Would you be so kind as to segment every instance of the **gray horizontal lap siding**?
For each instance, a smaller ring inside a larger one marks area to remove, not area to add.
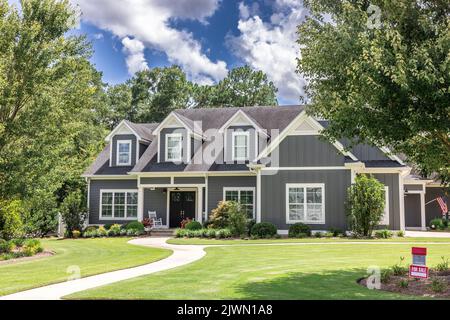
[[[205,182],[205,178],[203,177],[175,177],[174,180],[174,184],[204,184]]]
[[[399,186],[399,173],[383,173],[381,174],[374,174],[373,176],[378,180],[388,187],[389,191],[389,217],[390,225],[388,226],[390,229],[399,230],[400,228],[400,209]]]
[[[140,183],[143,184],[157,185],[158,184],[170,184],[171,182],[171,181],[170,177],[142,177],[144,178],[140,178]]]
[[[290,167],[311,166],[315,167],[320,166],[344,166],[345,161],[345,157],[337,150],[335,146],[328,142],[319,139],[319,136],[288,136],[279,145],[272,154],[274,161],[269,165],[272,167]]]
[[[154,190],[144,189],[144,218],[148,217],[148,211],[156,211],[157,217],[162,219],[162,223],[165,225],[167,222],[167,191],[164,192],[165,189],[161,188],[157,188]]]
[[[271,175],[263,174],[261,178],[261,221],[274,223],[279,230],[288,230],[290,225],[286,223],[286,183],[323,183],[325,187],[325,224],[318,224],[310,225],[313,230],[326,230],[332,228],[339,228],[343,230],[347,229],[347,221],[345,205],[347,190],[351,183],[351,177],[350,170],[316,170],[312,171],[284,170]]]
[[[405,192],[410,191],[421,191],[423,190],[423,186],[422,185],[406,184],[405,183],[404,188]]]
[[[208,216],[212,209],[216,208],[219,202],[223,200],[223,187],[254,187],[256,192],[256,176],[211,176],[208,179]],[[256,193],[255,196],[255,213],[256,211]]]
[[[181,133],[182,135],[182,162],[187,163],[188,154],[187,153],[188,147],[187,130],[184,128],[165,128],[161,130],[160,135],[160,144],[159,148],[160,158],[160,162],[166,162],[166,154],[165,150],[166,146],[166,136],[169,134],[177,133]],[[191,143],[191,141],[188,142]]]
[[[121,189],[119,190],[128,189],[137,190],[137,180],[90,180],[89,206],[89,224],[106,224],[117,223],[121,224],[130,222],[128,220],[100,220],[100,190],[105,189]]]
[[[112,139],[112,147],[111,162],[111,166],[117,166],[117,141],[120,140],[131,140],[132,144],[131,149],[131,166],[134,166],[136,163],[136,151],[137,143],[135,135],[129,134],[125,135],[115,135]]]

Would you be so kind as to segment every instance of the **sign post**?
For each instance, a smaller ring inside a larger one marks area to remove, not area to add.
[[[413,247],[412,250],[412,264],[410,265],[409,272],[409,276],[415,278],[420,278],[427,279],[429,274],[429,270],[427,266],[426,265],[426,260],[427,248]]]

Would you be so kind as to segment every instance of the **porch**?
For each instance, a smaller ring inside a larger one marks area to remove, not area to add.
[[[193,184],[181,183],[176,183],[173,178],[167,178],[169,181],[158,179],[158,182],[170,182],[164,183],[148,184],[157,180],[142,177],[141,182],[138,186],[138,219],[142,220],[149,217],[149,212],[155,212],[158,219],[161,217],[163,228],[168,229],[179,228],[182,220],[189,218],[201,222],[205,220],[206,183]]]

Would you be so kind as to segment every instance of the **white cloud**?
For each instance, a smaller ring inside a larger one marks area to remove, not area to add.
[[[129,73],[132,75],[137,72],[143,70],[148,69],[148,66],[144,56],[144,52],[145,48],[144,44],[140,41],[135,39],[130,39],[129,37],[125,37],[122,41],[123,46],[123,51],[126,56],[126,62]]]
[[[193,37],[192,33],[182,30],[178,30],[170,26],[170,21],[174,19],[192,19],[205,23],[207,17],[211,16],[218,7],[220,0],[182,0],[176,1],[154,0],[122,0],[118,1],[104,0],[71,0],[79,5],[83,14],[82,19],[102,29],[107,30],[122,39],[129,37],[139,41],[146,47],[163,52],[167,55],[169,62],[180,65],[192,79],[203,82],[220,80],[227,75],[227,64],[223,61],[213,62],[204,54],[200,43]]]
[[[264,71],[279,90],[278,95],[280,101],[287,103],[298,103],[300,95],[302,95],[305,82],[299,75],[295,73],[297,66],[296,60],[299,56],[299,47],[296,42],[297,38],[296,32],[298,24],[304,20],[306,11],[301,5],[300,1],[294,0],[277,0],[272,7],[274,11],[269,21],[263,21],[259,15],[250,15],[248,6],[243,3],[239,4],[240,14],[240,19],[238,23],[238,28],[240,35],[236,37],[229,37],[228,42],[234,54],[244,62],[254,68]]]

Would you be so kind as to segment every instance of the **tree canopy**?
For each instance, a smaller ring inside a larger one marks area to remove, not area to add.
[[[88,61],[92,50],[83,36],[70,36],[66,33],[74,27],[76,20],[75,11],[68,1],[42,0],[23,0],[21,14],[16,8],[9,6],[6,0],[0,0],[0,32],[2,36],[0,40],[0,198],[9,199],[17,198],[23,200],[24,206],[28,206],[27,221],[44,221],[44,217],[36,219],[32,215],[53,215],[53,221],[56,213],[44,210],[58,205],[58,199],[71,189],[82,187],[83,183],[80,175],[102,146],[101,138],[105,133],[105,129],[99,123],[96,111],[99,107],[102,88],[101,76]]]
[[[298,60],[298,72],[308,79],[307,94],[312,103],[310,110],[313,114],[330,120],[330,125],[325,132],[330,139],[345,137],[352,139],[354,143],[363,142],[387,146],[397,153],[402,153],[423,173],[427,175],[438,173],[444,182],[449,182],[450,146],[450,89],[449,85],[450,67],[450,3],[445,0],[400,0],[396,1],[382,0],[365,1],[361,0],[336,1],[331,0],[306,0],[305,4],[311,12],[310,16],[298,29],[298,42],[301,47],[301,56]]]

